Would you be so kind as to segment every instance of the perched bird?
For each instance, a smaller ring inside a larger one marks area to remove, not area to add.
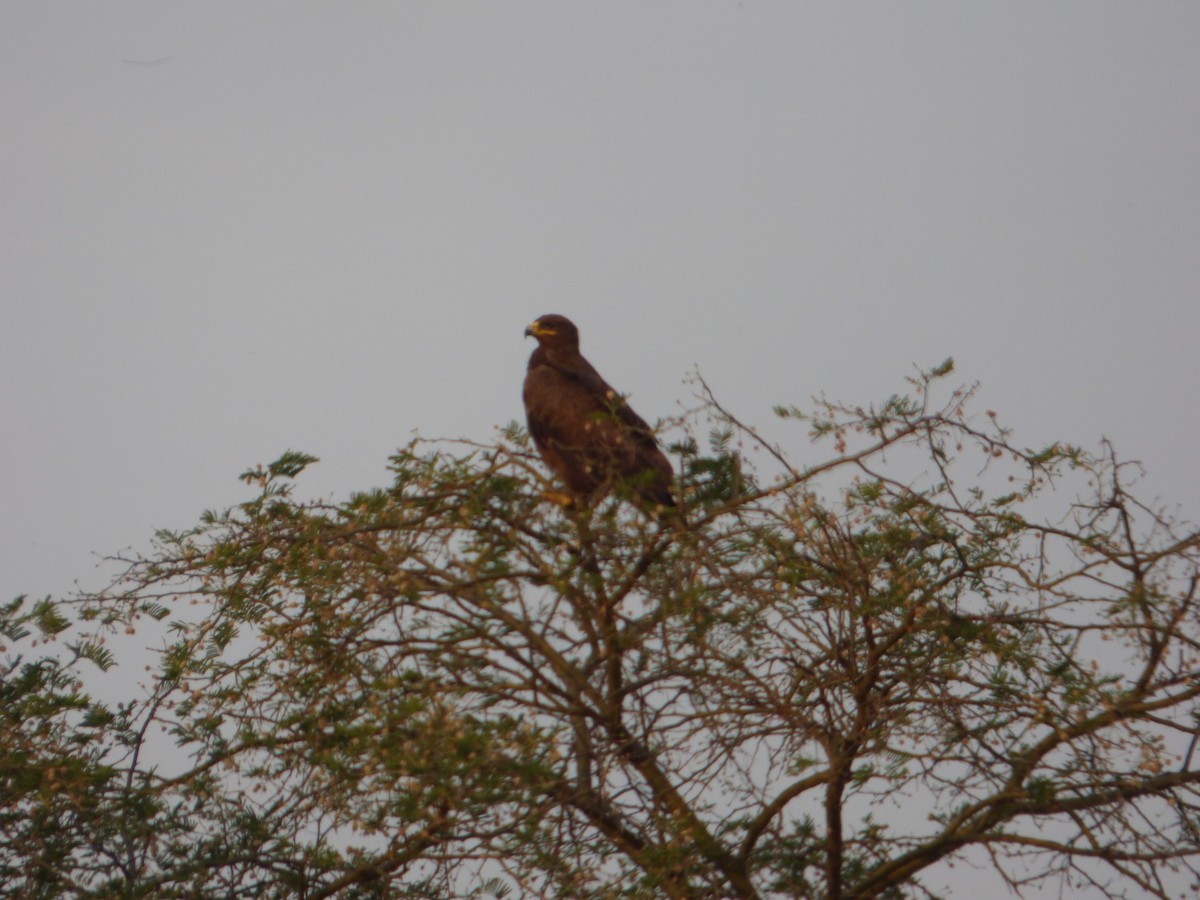
[[[673,474],[671,464],[658,445],[652,429],[598,373],[580,353],[578,330],[572,322],[560,315],[542,315],[524,331],[539,343],[529,359],[523,394],[529,432],[546,465],[563,480],[572,494],[588,498],[619,480],[628,486],[640,502],[650,507],[672,508],[676,505],[671,489]]]

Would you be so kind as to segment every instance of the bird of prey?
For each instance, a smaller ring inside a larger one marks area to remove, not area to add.
[[[673,475],[671,464],[658,445],[652,429],[598,373],[580,353],[578,329],[562,315],[542,315],[524,331],[539,342],[530,358],[522,392],[529,432],[545,464],[560,477],[572,494],[586,500],[619,482],[627,486],[640,503],[651,511],[676,507],[671,487]]]

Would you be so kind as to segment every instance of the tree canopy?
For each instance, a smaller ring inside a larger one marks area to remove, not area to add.
[[[991,412],[972,411],[973,390],[946,387],[949,363],[912,378],[905,392],[868,407],[821,401],[813,412],[778,409],[794,437],[785,448],[744,424],[710,395],[676,429],[684,523],[643,516],[617,492],[584,509],[566,510],[543,497],[550,485],[525,433],[514,425],[488,444],[413,441],[392,457],[393,484],[338,501],[301,499],[295,486],[313,457],[292,451],[243,475],[254,496],[181,532],[164,532],[105,589],[58,601],[13,601],[1,612],[0,879],[16,896],[768,898],[935,897],[953,877],[949,864],[977,866],[1018,891],[1050,884],[1091,896],[1174,896],[1197,881],[1200,706],[1200,539],[1196,530],[1130,493],[1135,470],[1107,446],[1020,448]],[[99,674],[149,642],[159,647],[137,687],[110,698]]]

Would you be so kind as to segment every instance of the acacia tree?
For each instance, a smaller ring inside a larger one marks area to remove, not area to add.
[[[181,533],[165,533],[107,589],[72,601],[88,632],[65,661],[7,659],[1,743],[0,876],[27,896],[452,896],[892,898],[934,896],[954,859],[990,867],[1013,889],[1049,881],[1102,896],[1173,896],[1197,876],[1200,695],[1197,532],[1136,501],[1110,447],[1092,455],[1059,443],[1037,451],[1017,448],[991,413],[972,419],[966,389],[935,401],[949,364],[913,379],[908,392],[869,409],[824,402],[812,416],[781,408],[783,418],[805,423],[812,439],[798,464],[708,396],[691,422],[713,426],[706,451],[690,436],[678,443],[686,521],[643,517],[614,493],[592,507],[570,510],[546,501],[544,473],[517,427],[490,445],[412,443],[393,457],[394,485],[334,502],[297,500],[293,482],[314,459],[295,452],[245,474],[256,496]],[[111,663],[107,632],[159,635],[164,644],[145,697],[107,705],[82,693],[79,666]],[[0,624],[16,644],[28,629],[65,630],[64,604],[12,607]]]

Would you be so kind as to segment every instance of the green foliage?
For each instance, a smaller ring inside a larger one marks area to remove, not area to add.
[[[1077,875],[1112,897],[1126,890],[1170,897],[1168,868],[1195,873],[1200,622],[1196,602],[1200,538],[1129,496],[1110,447],[1097,456],[1057,443],[1037,452],[1016,449],[990,412],[981,425],[967,413],[972,389],[942,389],[949,359],[882,403],[864,407],[821,401],[814,412],[781,407],[782,427],[802,421],[812,441],[793,457],[722,408],[704,386],[703,441],[687,428],[674,444],[687,520],[653,521],[614,495],[581,509],[546,501],[551,485],[516,425],[486,445],[412,442],[391,457],[392,485],[354,493],[341,503],[298,499],[296,480],[316,458],[292,451],[241,476],[255,493],[234,510],[207,512],[192,530],[158,532],[154,548],[107,589],[66,603],[15,601],[0,609],[5,656],[0,684],[0,881],[22,896],[339,897],[933,897],[946,880],[945,864],[979,847],[1009,884],[1054,880],[1069,892]],[[162,646],[143,696],[111,706],[84,691],[121,658],[124,638]],[[80,620],[90,629],[30,660]]]

